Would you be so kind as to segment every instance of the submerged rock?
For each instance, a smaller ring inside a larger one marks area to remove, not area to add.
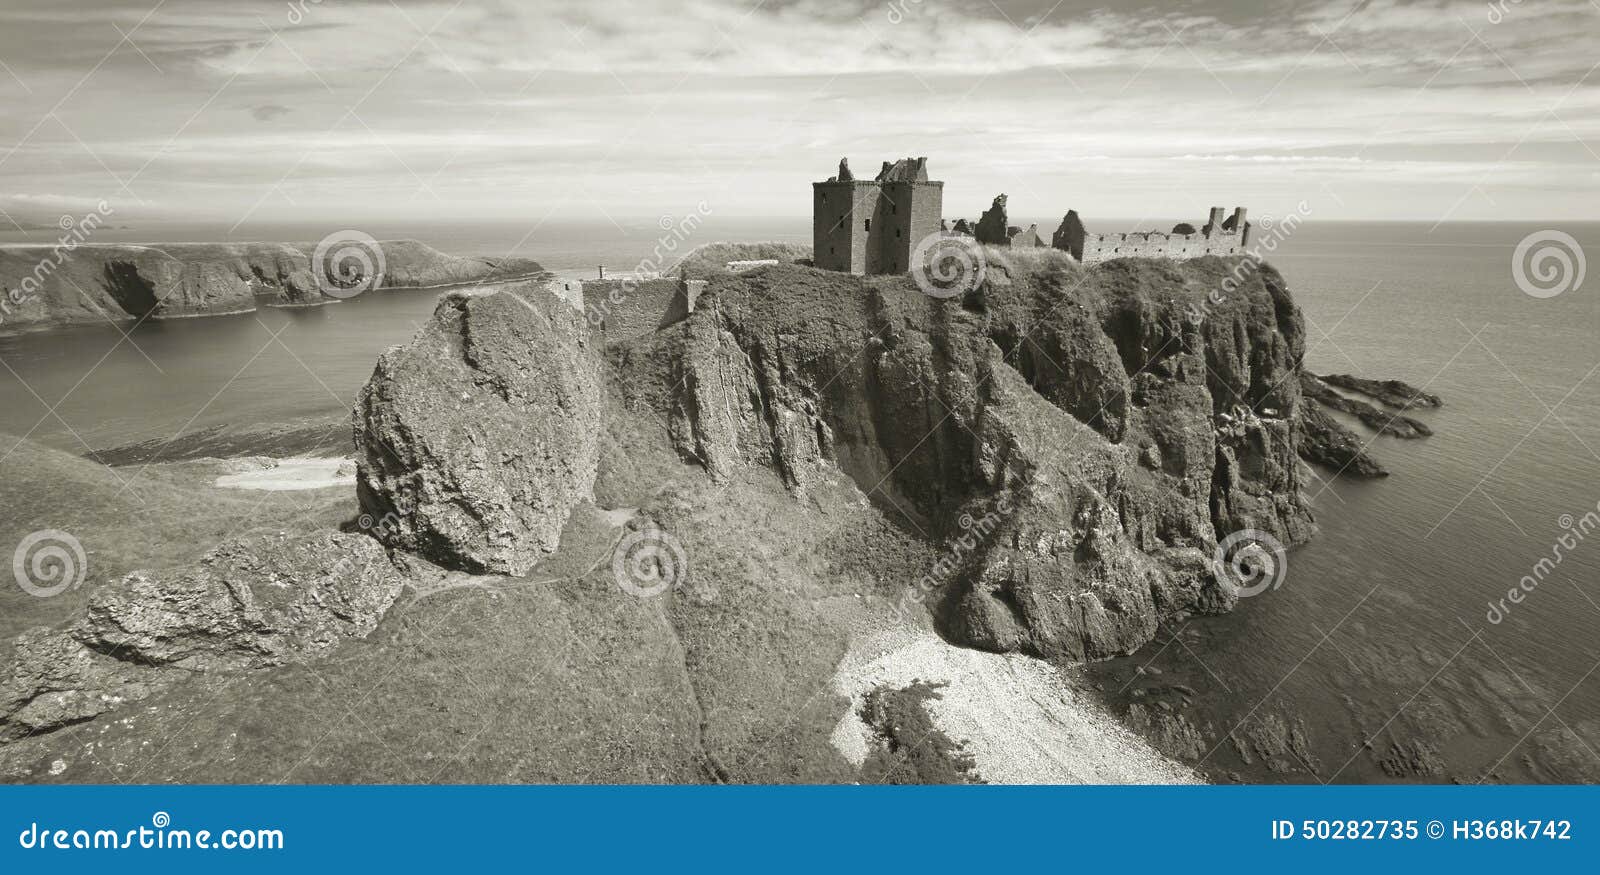
[[[354,417],[358,497],[379,538],[391,546],[410,550],[450,568],[479,572],[522,574],[555,549],[573,505],[590,495],[596,474],[601,395],[598,351],[579,313],[536,285],[484,295],[452,294],[442,297],[433,317],[410,344],[385,352],[359,397]]]

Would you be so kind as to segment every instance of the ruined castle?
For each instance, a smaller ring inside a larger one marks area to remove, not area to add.
[[[1081,263],[1093,263],[1115,258],[1134,257],[1184,259],[1210,255],[1243,255],[1249,243],[1251,226],[1246,219],[1247,210],[1239,206],[1226,220],[1224,207],[1211,207],[1209,221],[1198,231],[1186,223],[1175,226],[1169,234],[1156,231],[1112,234],[1088,234],[1075,209],[1069,210],[1052,238],[1052,246],[1068,252]]]
[[[929,181],[925,157],[886,162],[873,180],[856,180],[845,159],[840,162],[838,174],[825,182],[813,182],[814,263],[817,267],[856,274],[900,274],[911,270],[911,254],[920,241],[941,231],[943,181]]]
[[[1005,194],[1000,195],[976,223],[958,218],[951,227],[942,218],[943,181],[929,180],[925,156],[884,163],[874,180],[857,180],[843,158],[837,176],[813,184],[813,225],[814,263],[817,267],[855,274],[901,274],[910,270],[917,245],[931,235],[970,236],[981,244],[1021,248],[1046,246],[1035,224],[1024,229],[1008,224]],[[1226,217],[1224,207],[1211,207],[1209,220],[1198,230],[1184,222],[1167,232],[1089,234],[1076,210],[1069,210],[1047,244],[1086,264],[1126,257],[1185,259],[1209,255],[1235,255],[1247,252],[1251,229],[1242,206]]]

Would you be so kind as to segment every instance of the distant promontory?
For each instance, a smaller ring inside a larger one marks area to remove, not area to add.
[[[252,311],[259,306],[302,306],[331,303],[348,296],[337,286],[342,265],[322,264],[323,277],[317,276],[317,244],[265,243],[85,244],[72,247],[45,245],[0,246],[0,333],[115,321],[217,315]],[[373,263],[382,265],[373,278],[355,277],[377,290],[427,287],[526,277],[544,273],[540,264],[526,259],[469,257],[446,254],[413,239],[375,242]]]

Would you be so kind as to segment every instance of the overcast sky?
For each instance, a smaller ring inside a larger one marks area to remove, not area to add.
[[[124,220],[146,215],[246,223],[314,218],[508,219],[632,217],[687,214],[703,201],[721,215],[806,215],[810,181],[832,174],[841,155],[869,173],[884,159],[923,154],[946,187],[946,215],[976,215],[997,192],[1008,192],[1013,215],[1198,216],[1213,202],[1281,216],[1303,201],[1320,218],[1600,219],[1600,0],[1571,0],[1111,3],[1039,0],[767,0],[520,0],[378,0],[136,0],[4,0],[0,31],[0,228],[108,199]]]

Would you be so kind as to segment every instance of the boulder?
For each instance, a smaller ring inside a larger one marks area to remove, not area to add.
[[[94,593],[72,636],[92,650],[145,666],[170,666],[195,671],[254,668],[279,664],[315,654],[344,639],[366,637],[397,598],[402,584],[381,545],[366,535],[329,532],[301,540],[279,535],[224,543],[205,556],[198,566],[172,573],[134,572]]]
[[[0,683],[0,741],[43,732],[87,720],[129,701],[141,699],[195,674],[258,668],[315,658],[342,640],[367,636],[399,596],[403,583],[382,547],[369,536],[328,531],[298,538],[281,535],[224,542],[192,567],[166,572],[133,572],[93,593],[83,614],[64,629],[33,628],[16,637],[11,675]]]
[[[359,397],[354,416],[358,497],[376,535],[390,546],[415,552],[446,567],[474,572],[523,574],[556,548],[572,507],[590,496],[596,473],[601,412],[600,343],[591,337],[581,315],[542,288],[533,284],[485,295],[454,293],[443,296],[432,318],[410,344],[385,352]]]

